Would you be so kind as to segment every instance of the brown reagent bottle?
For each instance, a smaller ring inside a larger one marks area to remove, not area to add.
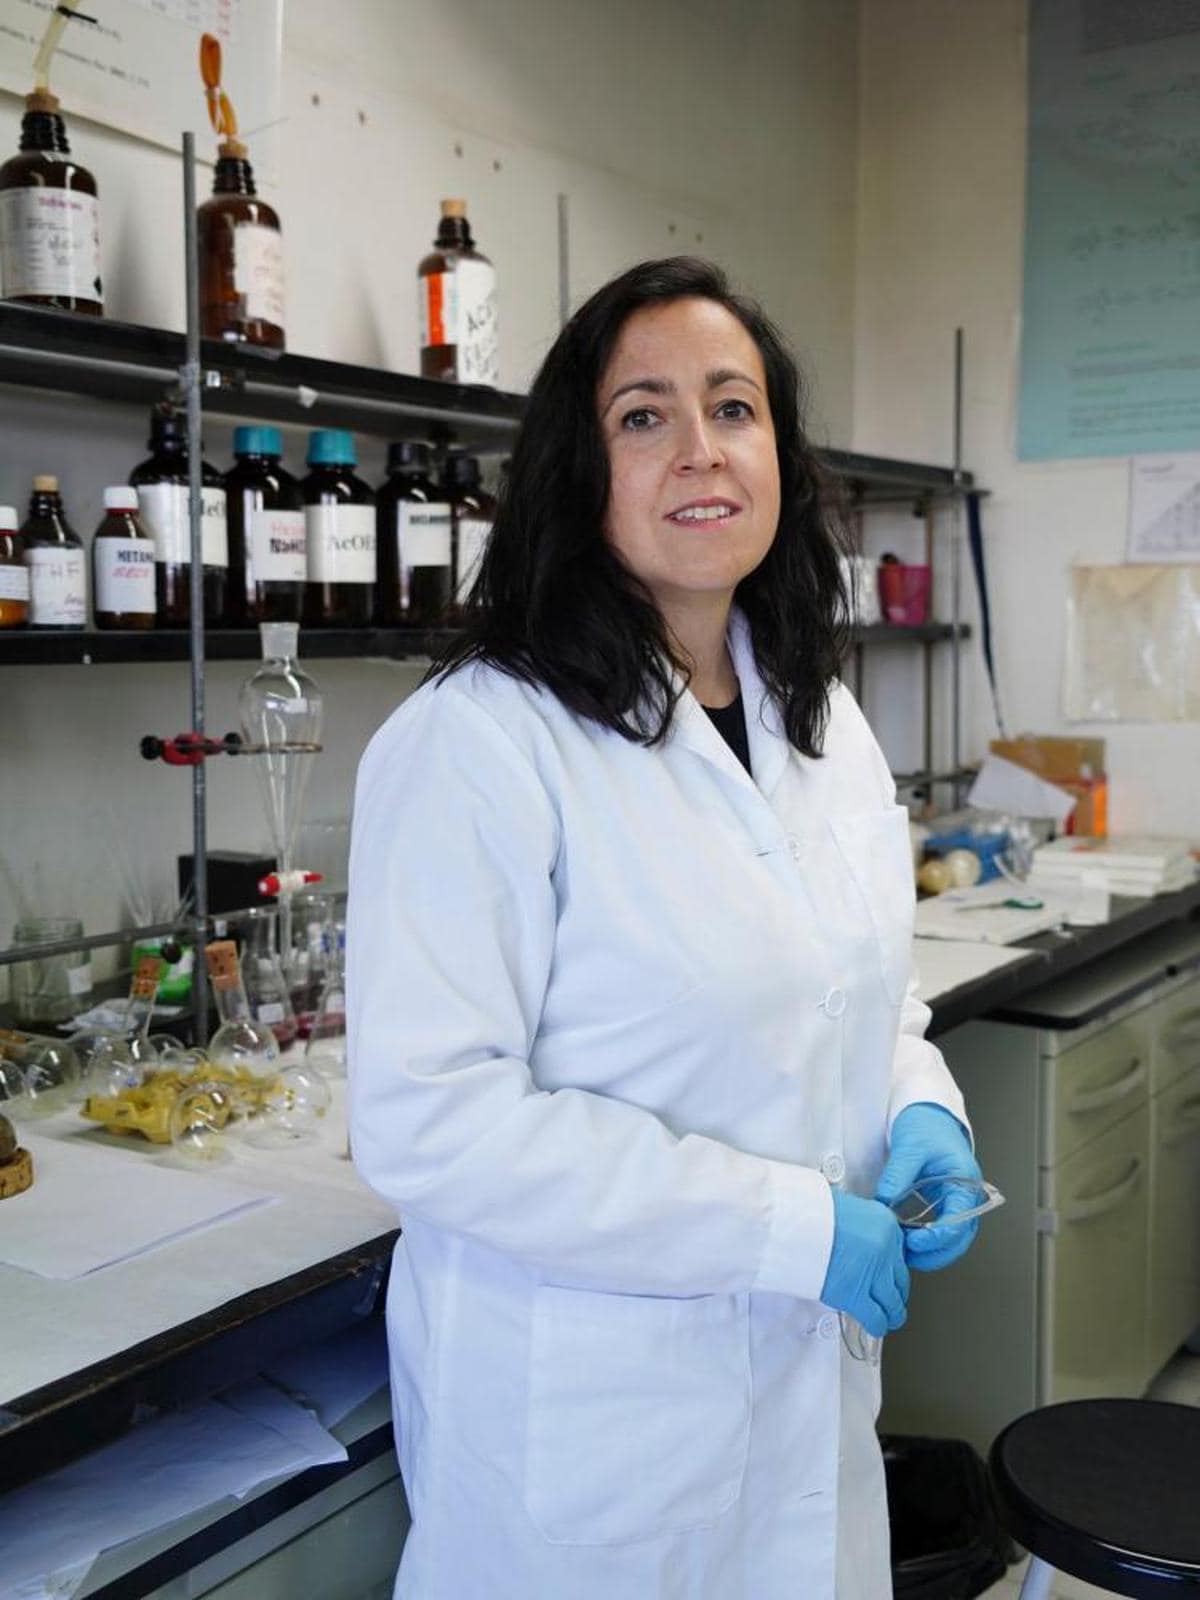
[[[104,489],[105,516],[97,528],[92,545],[94,612],[96,629],[147,631],[156,626],[155,545],[138,518],[138,490],[131,484]]]
[[[83,629],[87,619],[86,561],[82,542],[67,522],[57,477],[50,475],[35,476],[28,515],[20,531],[24,547],[24,561],[28,569],[30,589],[29,627],[39,629],[68,630]]]
[[[481,487],[480,465],[477,459],[458,450],[452,450],[446,457],[442,482],[452,506],[453,524],[453,594],[447,621],[456,625],[463,621],[470,592],[491,533],[497,507],[495,499]]]
[[[317,430],[310,435],[307,460],[311,470],[301,484],[306,508],[307,584],[304,621],[313,626],[352,627],[369,625],[373,616],[376,575],[375,497],[369,486],[352,471],[358,460],[352,436],[344,430]]]
[[[29,605],[29,574],[23,558],[24,545],[18,530],[18,515],[15,507],[0,506],[0,629],[19,629],[27,626]]]
[[[282,235],[279,217],[272,207],[258,197],[246,145],[230,137],[220,141],[212,197],[197,208],[201,329],[203,337],[282,350],[285,344]]]
[[[272,621],[300,621],[306,585],[306,523],[304,498],[298,481],[281,466],[282,438],[278,428],[264,426],[240,426],[234,429],[234,465],[224,478],[227,502],[230,572],[226,618],[232,627]]]
[[[376,507],[378,577],[376,619],[383,626],[437,627],[443,623],[451,601],[452,547],[452,516],[450,503],[431,477],[432,447],[421,441],[401,441],[390,444],[387,459],[388,478],[377,494]]]
[[[99,248],[99,207],[96,181],[90,172],[72,159],[58,99],[47,90],[36,90],[26,97],[19,153],[0,166],[0,291],[7,300],[100,316],[103,312]]]
[[[137,488],[141,523],[155,543],[156,620],[159,627],[187,627],[190,619],[190,546],[187,437],[184,417],[166,404],[151,412],[150,456],[132,471],[128,481]],[[228,557],[225,492],[222,477],[209,463],[201,461],[201,494],[204,618],[206,627],[218,627],[224,620]]]
[[[495,269],[488,258],[475,249],[463,200],[451,199],[441,201],[441,218],[432,253],[423,258],[418,267],[419,315],[422,377],[467,384],[498,386],[497,302]]]

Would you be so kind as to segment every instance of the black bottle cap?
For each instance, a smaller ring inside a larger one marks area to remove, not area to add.
[[[480,467],[477,459],[459,451],[453,451],[447,455],[444,468],[444,483],[450,488],[468,492],[479,487],[481,479]]]
[[[388,474],[402,471],[428,473],[432,460],[433,453],[431,445],[424,441],[415,441],[403,440],[390,443],[387,450],[386,469]]]
[[[149,447],[153,451],[166,450],[187,453],[187,427],[185,414],[165,403],[154,407],[151,413]]]

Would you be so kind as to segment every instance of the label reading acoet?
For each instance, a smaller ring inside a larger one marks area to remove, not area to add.
[[[40,185],[0,191],[0,280],[5,297],[41,295],[101,302],[98,203],[93,195]]]
[[[307,575],[306,550],[306,519],[303,511],[259,509],[251,512],[249,518],[249,539],[253,582],[304,582]]]
[[[375,511],[373,507],[338,503],[323,503],[306,508],[307,532],[307,574],[310,582],[374,584],[376,576],[376,546]]]
[[[400,502],[398,509],[397,530],[398,567],[451,567],[451,507],[449,503]]]
[[[2,563],[0,567],[0,600],[15,600],[21,602],[27,602],[29,598],[29,575],[27,567]]]
[[[242,222],[236,225],[234,232],[234,286],[244,308],[242,314],[245,320],[261,320],[278,327],[284,326],[284,283],[282,238],[278,231],[258,223]]]
[[[139,513],[154,542],[156,559],[161,562],[179,565],[190,565],[190,535],[188,517],[188,490],[186,485],[175,483],[138,485]],[[202,561],[204,566],[227,567],[228,558],[225,491],[221,488],[206,486],[201,489]]]
[[[86,585],[84,551],[75,547],[39,547],[26,550],[25,558],[30,578],[29,626],[83,626],[86,620]]]
[[[460,604],[465,602],[472,586],[491,531],[491,523],[485,520],[464,518],[458,521],[458,554],[456,598]]]
[[[155,555],[150,540],[106,538],[95,544],[96,609],[98,613],[123,614],[155,614]]]
[[[459,382],[497,386],[499,381],[498,360],[498,320],[495,269],[487,262],[462,260],[457,265],[458,292],[457,317],[457,365]]]

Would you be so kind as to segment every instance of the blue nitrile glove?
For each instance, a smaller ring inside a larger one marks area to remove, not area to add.
[[[983,1177],[964,1127],[946,1108],[922,1101],[908,1106],[897,1116],[892,1126],[889,1156],[876,1188],[876,1199],[891,1206],[917,1181],[947,1176]],[[978,1234],[979,1218],[965,1222],[903,1231],[905,1259],[912,1268],[924,1271],[940,1270],[963,1256]],[[970,1198],[951,1189],[946,1194],[944,1213],[970,1208]]]
[[[904,1258],[903,1233],[894,1215],[878,1202],[833,1189],[834,1235],[832,1252],[820,1298],[824,1304],[853,1316],[870,1335],[880,1337],[904,1324],[910,1284],[909,1274]]]

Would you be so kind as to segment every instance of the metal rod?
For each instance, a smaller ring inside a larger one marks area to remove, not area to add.
[[[560,327],[564,326],[570,317],[569,196],[560,192],[557,197],[558,265],[559,315]]]
[[[164,937],[186,937],[189,926],[183,922],[164,922],[159,923],[54,941],[0,950],[0,966],[11,965],[30,960],[40,960],[85,949],[97,949],[125,943]]]
[[[197,236],[194,134],[183,133],[184,228],[186,304],[186,361],[180,376],[186,403],[188,451],[190,570],[190,662],[191,732],[203,736],[205,729],[205,669],[200,336],[198,240]],[[206,763],[201,761],[192,768],[193,832],[193,905],[192,924],[195,949],[192,978],[192,1011],[195,1039],[202,1044],[207,1040],[207,993],[205,951],[207,932],[207,872]]]
[[[951,769],[957,773],[962,767],[961,747],[962,741],[961,643],[959,633],[961,614],[961,552],[965,504],[964,496],[958,495],[954,502],[951,533],[951,621],[954,629],[951,646]],[[960,327],[955,330],[954,367],[954,434],[953,472],[956,486],[960,484],[962,475],[962,422],[964,394],[964,330]],[[959,782],[955,779],[953,783],[953,803],[956,810],[962,802]]]

